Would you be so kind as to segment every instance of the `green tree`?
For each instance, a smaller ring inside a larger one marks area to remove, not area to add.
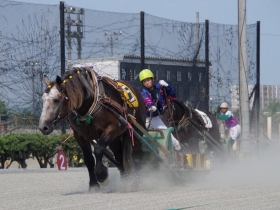
[[[10,164],[8,167],[15,161],[16,161],[20,164],[22,168],[27,168],[26,159],[31,158],[36,158],[41,168],[47,168],[48,164],[52,167],[55,165],[50,161],[55,155],[58,151],[62,150],[66,154],[68,162],[69,167],[74,167],[79,166],[80,161],[83,160],[83,154],[81,149],[77,143],[74,137],[72,137],[62,144],[62,142],[69,136],[65,134],[61,135],[52,135],[46,136],[39,134],[31,134],[26,133],[22,134],[14,134],[4,135],[0,136],[0,161],[1,165],[0,168],[4,168],[4,164],[6,160],[10,160]]]
[[[1,165],[2,169],[4,166],[4,162],[9,159],[11,160],[10,163],[9,167],[12,163],[12,162],[16,161],[20,164],[22,168],[26,168],[27,167],[26,160],[27,159],[31,157],[30,142],[28,136],[23,134],[8,134],[10,135],[2,136],[0,138],[0,142],[1,147],[0,151],[1,159]]]
[[[0,116],[3,115],[7,115],[8,114],[8,110],[4,101],[0,100]]]
[[[47,168],[48,163],[49,164],[51,168],[55,166],[54,165],[51,161],[51,160],[55,155],[58,151],[59,148],[58,147],[63,137],[60,135],[54,135],[44,136],[40,134],[33,134],[31,140],[32,144],[31,145],[31,152],[33,157],[35,157],[38,162],[40,166],[40,168]]]

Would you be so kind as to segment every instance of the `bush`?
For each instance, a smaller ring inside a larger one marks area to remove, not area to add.
[[[63,144],[60,143],[67,138],[67,135],[52,135],[46,136],[39,134],[8,134],[10,135],[0,136],[0,154],[1,166],[0,168],[4,168],[4,164],[6,160],[11,159],[10,165],[14,161],[18,161],[22,168],[26,168],[27,166],[25,162],[27,158],[36,158],[41,168],[47,168],[48,163],[52,168],[54,165],[51,161],[57,152],[61,150],[66,154],[68,160],[68,164],[70,167],[77,166],[83,157],[82,151],[76,142],[76,140],[72,137],[66,142]]]

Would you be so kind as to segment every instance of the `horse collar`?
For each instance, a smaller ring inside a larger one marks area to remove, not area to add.
[[[97,107],[98,103],[99,105],[100,97],[100,92],[104,92],[103,91],[103,85],[102,88],[99,87],[100,83],[97,81],[100,81],[100,78],[97,78],[94,73],[92,69],[90,72],[90,73],[92,77],[92,87],[94,91],[94,96],[93,101],[90,108],[89,109],[87,113],[83,116],[79,116],[79,115],[76,110],[72,110],[72,111],[76,116],[76,120],[77,124],[80,124],[80,122],[85,121],[86,125],[89,125],[91,121],[93,114],[97,111],[100,106]],[[101,91],[99,90],[101,89]]]

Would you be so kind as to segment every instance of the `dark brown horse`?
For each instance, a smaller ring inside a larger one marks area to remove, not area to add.
[[[39,128],[43,134],[48,135],[53,131],[53,126],[61,120],[66,118],[74,132],[75,138],[83,151],[85,163],[88,169],[90,179],[89,183],[90,187],[99,187],[99,184],[105,184],[109,182],[108,169],[102,164],[102,158],[108,146],[114,154],[115,163],[122,175],[127,175],[136,164],[141,162],[142,154],[142,146],[140,141],[131,134],[131,129],[128,128],[118,120],[118,115],[124,118],[129,114],[133,115],[141,126],[145,128],[145,118],[146,110],[144,102],[140,93],[135,87],[130,85],[127,81],[115,81],[105,77],[101,77],[95,74],[92,70],[83,68],[75,68],[63,74],[61,78],[57,76],[56,81],[51,81],[45,76],[44,80],[48,87],[42,97],[43,103],[43,108],[40,119]],[[94,152],[91,148],[91,141],[95,139],[97,143],[94,147]],[[134,128],[141,136],[143,134],[135,128]]]
[[[201,149],[200,149],[199,145],[206,135],[205,135],[207,131],[210,135],[216,142],[218,145],[220,139],[219,126],[215,115],[210,112],[205,113],[210,119],[212,124],[212,128],[206,128],[202,118],[199,115],[196,110],[192,109],[188,107],[183,103],[178,100],[167,101],[167,106],[164,110],[162,117],[163,122],[164,122],[170,126],[175,127],[175,132],[174,134],[182,144],[188,147],[188,152],[199,153]],[[208,144],[208,151],[214,149],[212,144]]]

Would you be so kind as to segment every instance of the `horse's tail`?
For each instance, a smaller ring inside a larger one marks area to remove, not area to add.
[[[135,166],[134,164],[132,146],[131,142],[128,142],[131,140],[126,136],[129,134],[123,134],[122,137],[122,142],[123,164],[124,170],[126,174],[131,174],[133,171]]]

